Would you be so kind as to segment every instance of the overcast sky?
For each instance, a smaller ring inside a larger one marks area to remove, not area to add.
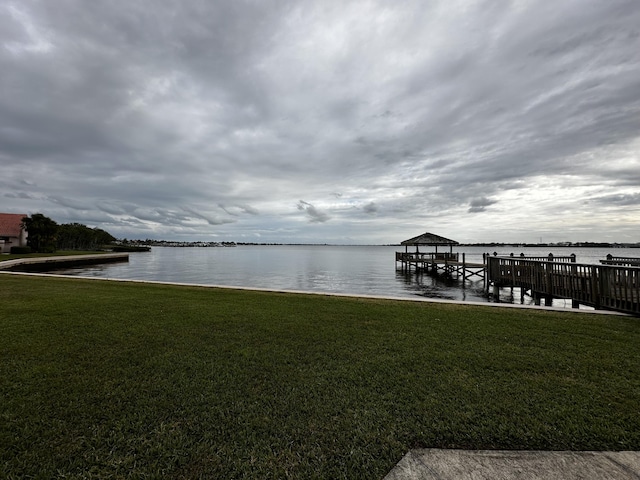
[[[60,223],[78,222],[107,230],[118,238],[259,242],[369,244],[396,243],[427,231],[463,242],[640,241],[640,4],[639,0],[389,1],[250,1],[228,0],[173,1],[0,0],[0,212],[43,213]]]

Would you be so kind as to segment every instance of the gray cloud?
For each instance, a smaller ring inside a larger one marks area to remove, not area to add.
[[[470,202],[470,207],[468,211],[469,213],[484,212],[488,206],[498,203],[494,200],[490,199],[483,197],[481,198],[475,199]]]
[[[378,207],[374,202],[370,202],[363,206],[363,211],[368,214],[376,214],[378,211]]]
[[[203,219],[210,225],[222,225],[230,223],[233,223],[237,220],[228,218],[221,218],[217,216],[205,215],[192,208],[183,206],[182,208],[185,212],[189,213],[192,217],[191,218]],[[223,209],[228,215],[230,213]]]
[[[7,198],[18,199],[23,199],[34,200],[38,198],[34,196],[24,192],[18,192],[12,193],[14,192],[10,193],[7,193],[3,195]]]
[[[49,196],[48,200],[53,203],[76,210],[88,210],[90,206],[83,202],[63,197],[59,196]]]
[[[319,210],[313,205],[307,202],[300,200],[297,205],[297,209],[306,213],[310,223],[322,223],[327,222],[330,218],[326,213]]]
[[[534,241],[535,231],[548,227],[548,212],[562,219],[556,240],[612,239],[640,234],[631,217],[639,216],[640,172],[640,56],[640,11],[635,0],[495,3],[488,1],[466,4],[408,1],[399,3],[277,0],[260,3],[230,0],[178,4],[167,0],[105,3],[19,1],[0,0],[0,186],[4,211],[42,211],[59,222],[90,221],[120,236],[198,239],[248,237],[287,242],[310,238],[319,241],[389,243],[421,233],[434,218],[447,219],[445,236],[470,241]],[[526,227],[496,232],[486,218],[496,214],[504,225],[518,225],[526,209]],[[295,213],[291,215],[291,198],[303,198]],[[606,227],[593,220],[607,217]]]
[[[640,192],[633,194],[618,194],[608,195],[600,197],[596,197],[593,201],[607,205],[608,204],[614,206],[640,206]]]

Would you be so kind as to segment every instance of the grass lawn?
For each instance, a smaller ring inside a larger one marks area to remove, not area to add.
[[[0,469],[7,478],[199,478],[382,478],[409,449],[417,447],[489,449],[640,450],[640,319],[619,316],[287,294],[10,275],[1,274],[0,281]]]

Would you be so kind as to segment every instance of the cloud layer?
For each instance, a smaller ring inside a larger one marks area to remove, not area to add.
[[[497,241],[640,241],[640,6],[636,0],[515,1],[345,2],[246,1],[174,2],[168,0],[107,2],[0,0],[0,212],[44,213],[61,223],[78,222],[102,228],[119,237],[284,242],[353,243],[395,243],[428,230],[464,242]]]

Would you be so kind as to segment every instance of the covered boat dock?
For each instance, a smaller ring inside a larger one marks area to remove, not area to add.
[[[396,252],[396,265],[400,264],[400,268],[407,270],[415,269],[448,275],[462,275],[463,279],[476,275],[485,278],[486,265],[482,263],[467,263],[464,255],[453,251],[453,245],[458,246],[459,242],[432,233],[427,232],[400,243],[405,247],[405,252]],[[435,247],[433,251],[420,251],[420,247]],[[415,247],[415,251],[409,251],[410,247]]]

